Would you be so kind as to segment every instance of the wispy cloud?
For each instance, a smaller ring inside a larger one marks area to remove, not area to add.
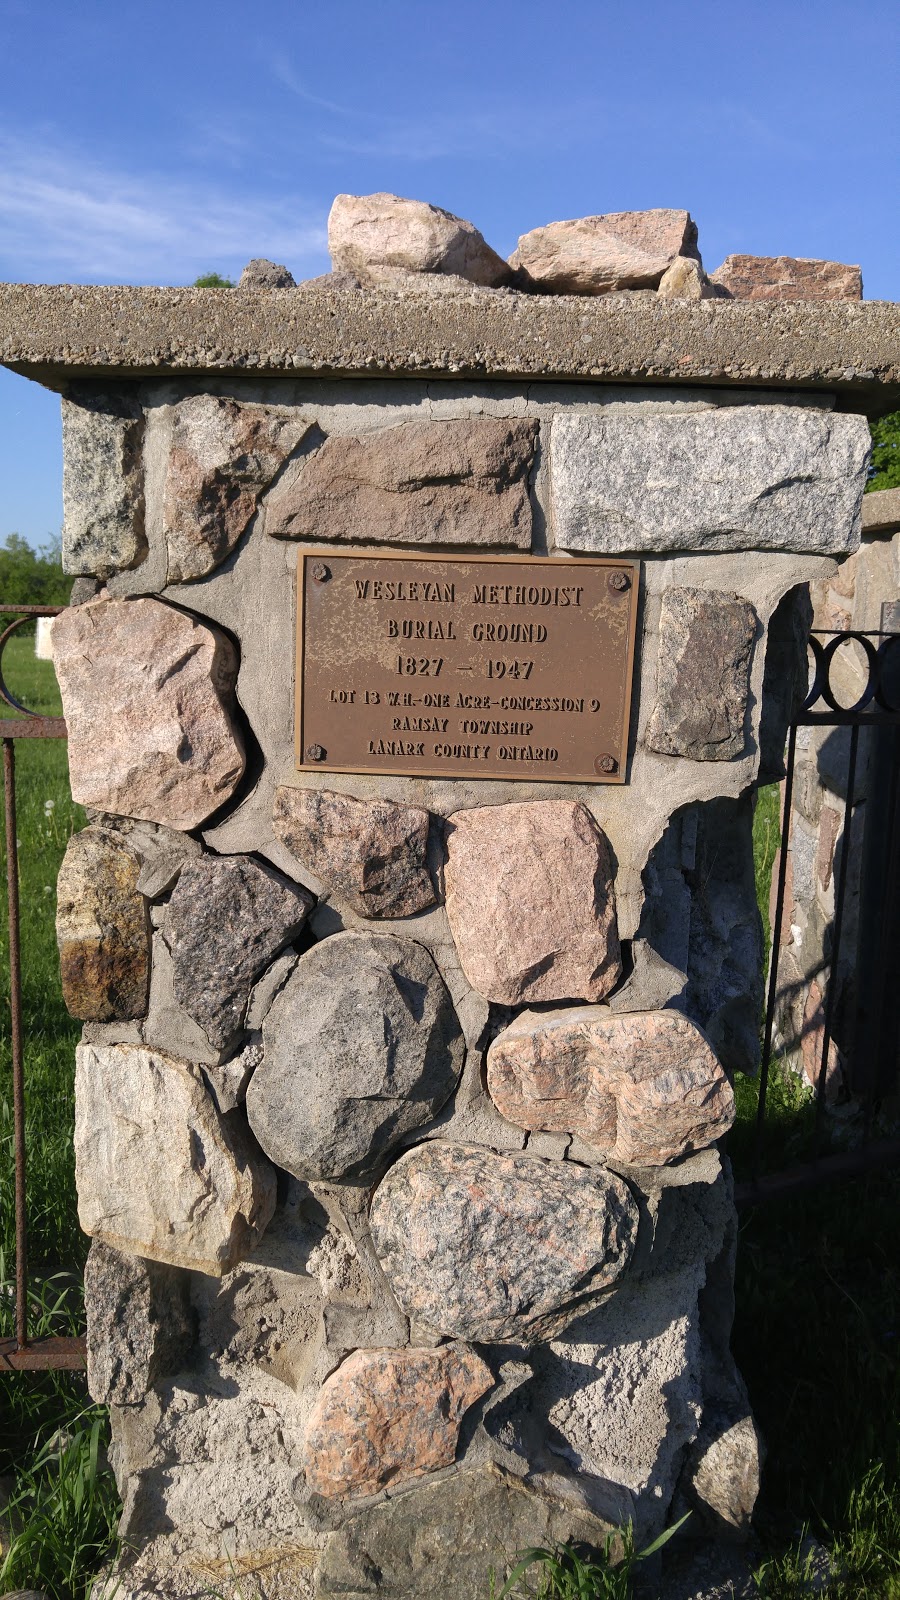
[[[236,271],[251,257],[260,255],[285,262],[298,275],[327,269],[325,219],[299,196],[281,193],[271,198],[197,181],[173,181],[157,174],[136,174],[104,167],[54,145],[0,138],[0,276],[52,281],[69,277],[77,281],[188,282],[205,270]]]
[[[309,135],[321,147],[342,155],[357,155],[379,159],[404,159],[414,164],[463,157],[483,160],[518,155],[534,149],[564,149],[581,140],[585,127],[596,131],[610,113],[596,98],[571,99],[563,106],[529,105],[527,118],[523,118],[521,103],[507,99],[494,102],[490,107],[462,101],[457,95],[449,105],[399,113],[381,108],[344,103],[313,91],[286,56],[271,56],[267,62],[275,81],[318,114]]]

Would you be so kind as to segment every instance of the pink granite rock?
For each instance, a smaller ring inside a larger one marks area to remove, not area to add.
[[[800,1058],[804,1077],[809,1085],[817,1092],[822,1066],[823,1047],[825,1039],[825,998],[819,985],[814,979],[810,984],[803,1012]],[[843,1063],[841,1053],[835,1041],[832,1037],[829,1042],[825,1080],[825,1102],[830,1105],[837,1103],[840,1098],[843,1085]]]
[[[611,852],[606,837],[583,803],[562,800],[516,803],[457,812],[449,819],[445,879],[447,913],[463,969],[472,986],[487,999],[505,1004],[572,999],[599,1000],[612,990],[621,974]]]
[[[656,288],[673,259],[681,255],[696,257],[697,228],[686,210],[654,209],[645,211],[605,214],[552,223],[521,236],[509,263],[529,285],[545,291],[566,294],[598,295],[621,289]]]
[[[528,482],[539,427],[535,421],[480,417],[447,421],[407,422],[362,436],[332,436],[302,464],[300,471],[270,493],[266,505],[266,531],[274,537],[391,543],[530,548],[532,521]]]
[[[859,266],[829,261],[784,256],[774,257],[735,254],[729,256],[710,276],[711,282],[732,297],[738,299],[790,301],[850,299],[862,300],[862,280]]]
[[[308,1488],[327,1497],[372,1495],[384,1487],[451,1465],[455,1457],[460,1422],[465,1411],[493,1385],[494,1377],[484,1361],[466,1345],[447,1345],[434,1349],[359,1349],[349,1356],[325,1384],[312,1411],[306,1433],[304,1450]]]
[[[259,499],[289,455],[310,431],[310,421],[288,410],[238,402],[226,397],[200,393],[180,401],[174,408],[171,445],[166,476],[163,513],[168,556],[167,583],[199,578],[219,565],[234,548],[256,510]]]
[[[574,1133],[597,1148],[602,1155],[628,1164],[658,1166],[706,1146],[726,1133],[734,1118],[734,1098],[730,1083],[702,1031],[675,1010],[616,1014],[600,1006],[544,1013],[524,1012],[494,1040],[488,1053],[488,1087],[495,1104],[506,1119],[526,1129]]]
[[[362,196],[339,194],[334,200],[328,220],[328,243],[334,271],[352,273],[361,284],[391,283],[410,273],[448,274],[488,287],[509,283],[511,274],[506,262],[490,248],[473,224],[433,205],[383,192]]]
[[[52,622],[53,653],[68,731],[68,755],[72,795],[76,801],[102,811],[150,820],[184,831],[198,827],[232,795],[244,771],[243,746],[230,714],[238,665],[232,643],[218,630],[156,599],[116,600],[103,598],[63,612]]]
[[[426,863],[430,813],[382,799],[365,800],[331,791],[281,786],[276,789],[273,811],[273,829],[291,853],[329,887],[337,891],[360,915],[369,918],[406,917],[434,904],[437,897]]]

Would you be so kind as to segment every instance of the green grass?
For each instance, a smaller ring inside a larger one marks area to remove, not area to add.
[[[632,1600],[635,1570],[641,1562],[657,1553],[671,1540],[692,1513],[688,1513],[640,1552],[635,1549],[631,1525],[606,1536],[604,1549],[582,1554],[571,1544],[556,1543],[548,1547],[535,1547],[522,1552],[502,1587],[498,1591],[496,1573],[491,1569],[489,1600],[509,1600],[528,1594],[539,1600]],[[537,1588],[530,1581],[536,1578]]]
[[[26,1091],[26,1143],[30,1289],[29,1330],[32,1336],[78,1332],[83,1327],[81,1277],[87,1244],[77,1222],[72,1141],[74,1053],[80,1026],[67,1015],[61,996],[54,926],[56,878],[68,838],[84,824],[84,812],[70,800],[65,740],[21,740],[16,743],[17,791]],[[14,1477],[14,1519],[20,1530],[9,1551],[4,1540],[0,1566],[0,1589],[32,1587],[46,1590],[56,1600],[81,1600],[87,1582],[110,1547],[117,1511],[113,1479],[104,1463],[108,1426],[105,1413],[90,1404],[82,1375],[63,1372],[0,1375],[0,1475]],[[14,1178],[9,1001],[7,906],[4,895],[0,909],[0,1336],[13,1333]],[[8,688],[29,707],[54,716],[62,711],[51,665],[36,660],[30,636],[13,638],[3,654]],[[6,875],[5,838],[0,856],[3,883]]]

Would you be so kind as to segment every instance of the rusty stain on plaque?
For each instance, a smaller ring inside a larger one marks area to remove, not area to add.
[[[302,770],[432,776],[622,783],[625,777],[638,584],[636,564],[618,560],[485,556],[448,557],[330,550],[299,552],[297,620],[296,765]]]

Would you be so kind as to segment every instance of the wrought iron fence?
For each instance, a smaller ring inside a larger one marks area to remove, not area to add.
[[[13,616],[0,637],[0,700],[20,715],[0,718],[0,738],[3,754],[4,818],[7,870],[9,989],[14,1129],[15,1196],[15,1337],[0,1340],[0,1370],[83,1369],[85,1362],[84,1338],[58,1336],[30,1339],[28,1321],[29,1296],[27,1246],[24,1037],[22,1010],[22,976],[19,879],[16,809],[16,741],[23,738],[66,738],[64,718],[43,716],[27,708],[10,692],[3,673],[3,650],[17,631],[41,617],[54,617],[61,608],[53,607],[0,605],[0,615]]]
[[[849,1176],[900,1160],[900,1137],[878,1124],[900,1078],[900,632],[875,630],[830,633],[814,630],[809,639],[813,678],[800,713],[789,727],[771,950],[756,1121],[752,1178],[737,1185],[738,1202],[746,1204]],[[779,1002],[785,997],[780,971],[790,844],[794,814],[794,787],[799,729],[826,727],[848,730],[841,830],[838,843],[830,948],[816,972],[805,976],[825,981],[812,1120],[804,1159],[775,1172],[766,1172],[769,1126],[767,1115]],[[860,887],[857,929],[850,933],[852,970],[848,1091],[855,1109],[851,1148],[826,1149],[829,1115],[826,1094],[839,993],[839,968],[848,959],[847,896],[853,852]],[[864,688],[853,705],[843,706],[831,678],[840,650],[854,647],[864,666]],[[887,605],[883,621],[896,621]]]

